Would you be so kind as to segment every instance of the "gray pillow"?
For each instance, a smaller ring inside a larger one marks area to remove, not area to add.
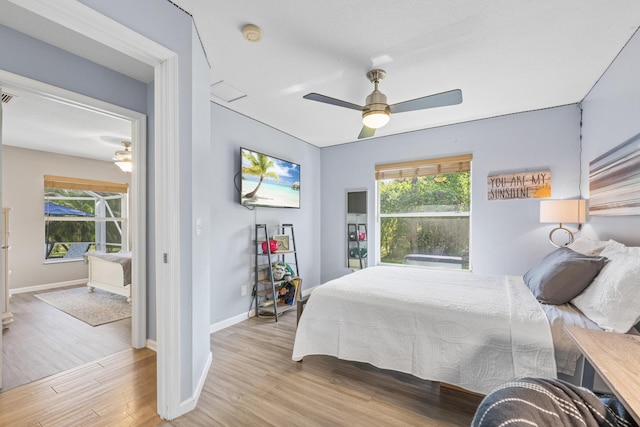
[[[523,277],[524,281],[538,300],[545,303],[557,305],[566,303],[579,294],[591,283],[605,265],[607,258],[600,256],[585,256],[566,247],[562,247],[547,255],[527,272]]]

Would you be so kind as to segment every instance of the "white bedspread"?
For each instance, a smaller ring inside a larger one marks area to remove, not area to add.
[[[306,305],[297,330],[292,358],[297,361],[308,355],[323,354],[349,360],[369,363],[377,367],[408,373],[424,379],[449,383],[480,393],[488,393],[500,384],[524,376],[556,378],[556,366],[550,327],[543,311],[520,277],[506,276],[481,276],[465,272],[430,270],[420,268],[379,266],[365,269],[329,282],[314,289]]]

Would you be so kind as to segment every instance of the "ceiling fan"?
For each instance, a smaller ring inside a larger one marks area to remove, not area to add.
[[[378,86],[382,79],[386,76],[386,71],[379,69],[375,69],[368,72],[366,76],[374,85],[374,91],[366,97],[366,105],[362,106],[316,93],[309,93],[302,98],[347,108],[362,111],[362,115],[363,127],[357,139],[367,138],[374,136],[376,129],[385,125],[390,121],[390,114],[458,104],[462,102],[462,92],[458,89],[427,96],[389,105],[386,96],[378,90]]]

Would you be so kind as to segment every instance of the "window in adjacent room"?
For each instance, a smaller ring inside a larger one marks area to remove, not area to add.
[[[471,155],[390,164],[376,165],[376,174],[378,197],[378,213],[379,255],[381,263],[396,264],[408,264],[451,269],[469,269],[469,261],[471,190],[470,181]]]
[[[128,249],[127,194],[128,188],[127,184],[54,176],[44,176],[44,221],[45,225],[44,248],[44,261],[64,261],[81,259],[87,250],[96,250],[106,252],[116,252]]]

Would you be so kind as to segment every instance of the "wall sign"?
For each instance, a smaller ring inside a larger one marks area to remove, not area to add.
[[[524,171],[515,173],[492,175],[487,176],[488,196],[488,200],[502,200],[515,199],[538,198],[547,198],[551,196],[551,170],[539,170],[537,171]]]

